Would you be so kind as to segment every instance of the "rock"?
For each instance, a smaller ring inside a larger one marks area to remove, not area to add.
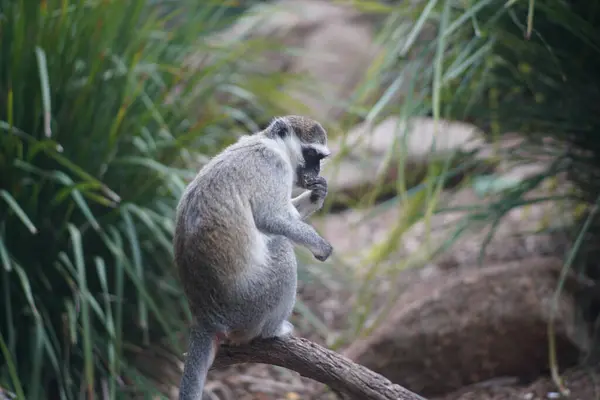
[[[459,151],[469,152],[482,146],[484,142],[482,134],[476,127],[463,122],[439,120],[436,125],[434,118],[416,117],[408,121],[397,117],[390,117],[376,125],[365,123],[360,124],[347,134],[330,141],[329,145],[335,157],[323,167],[323,175],[328,179],[330,191],[334,196],[338,193],[350,194],[362,191],[383,176],[387,182],[395,182],[397,175],[397,164],[399,159],[404,159],[406,175],[414,181],[417,175],[424,175],[428,165],[432,160],[443,159],[450,154]],[[435,148],[431,147],[435,138]]]
[[[388,317],[367,337],[352,344],[344,354],[351,359],[426,397],[447,393],[473,383],[501,376],[535,377],[548,366],[547,324],[551,315],[551,304],[562,262],[554,258],[536,258],[505,264],[448,272],[441,276],[437,275],[416,284],[401,295]],[[555,331],[559,363],[571,365],[577,360],[579,351],[589,348],[588,338],[575,328],[573,317],[576,313],[576,306],[570,292],[565,292],[558,299],[555,317]]]

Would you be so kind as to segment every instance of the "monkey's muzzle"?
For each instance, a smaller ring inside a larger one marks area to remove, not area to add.
[[[320,168],[309,168],[311,169],[303,168],[299,168],[297,175],[297,185],[304,189],[308,189],[308,186],[315,181],[315,179],[319,176]]]

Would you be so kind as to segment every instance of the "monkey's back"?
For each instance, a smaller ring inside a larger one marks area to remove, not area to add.
[[[255,284],[270,284],[282,286],[276,279],[290,279],[285,272],[276,270],[282,260],[289,264],[295,280],[295,259],[292,245],[284,238],[273,240],[258,230],[255,224],[251,204],[258,186],[270,184],[280,184],[280,182],[269,182],[269,171],[262,171],[265,162],[256,163],[266,157],[277,157],[264,143],[256,138],[250,138],[232,145],[214,158],[204,167],[186,189],[177,210],[174,244],[175,258],[181,280],[192,310],[195,315],[207,309],[216,310],[220,307],[228,307],[233,302],[242,302],[252,296],[251,289]]]

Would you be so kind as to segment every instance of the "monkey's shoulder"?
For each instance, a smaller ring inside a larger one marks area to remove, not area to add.
[[[263,180],[265,176],[270,176],[274,174],[289,174],[292,170],[290,160],[284,149],[283,149],[274,141],[264,138],[244,138],[234,144],[229,146],[211,160],[203,169],[200,174],[202,178],[213,178],[219,175],[221,179],[235,180],[236,177],[242,177],[247,180],[251,180],[254,178],[259,178]]]

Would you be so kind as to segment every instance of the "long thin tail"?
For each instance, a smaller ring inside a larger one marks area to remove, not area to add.
[[[179,400],[201,400],[205,383],[207,373],[214,360],[216,349],[216,337],[202,326],[193,325],[191,329],[188,350],[184,365],[184,368],[179,391]]]

